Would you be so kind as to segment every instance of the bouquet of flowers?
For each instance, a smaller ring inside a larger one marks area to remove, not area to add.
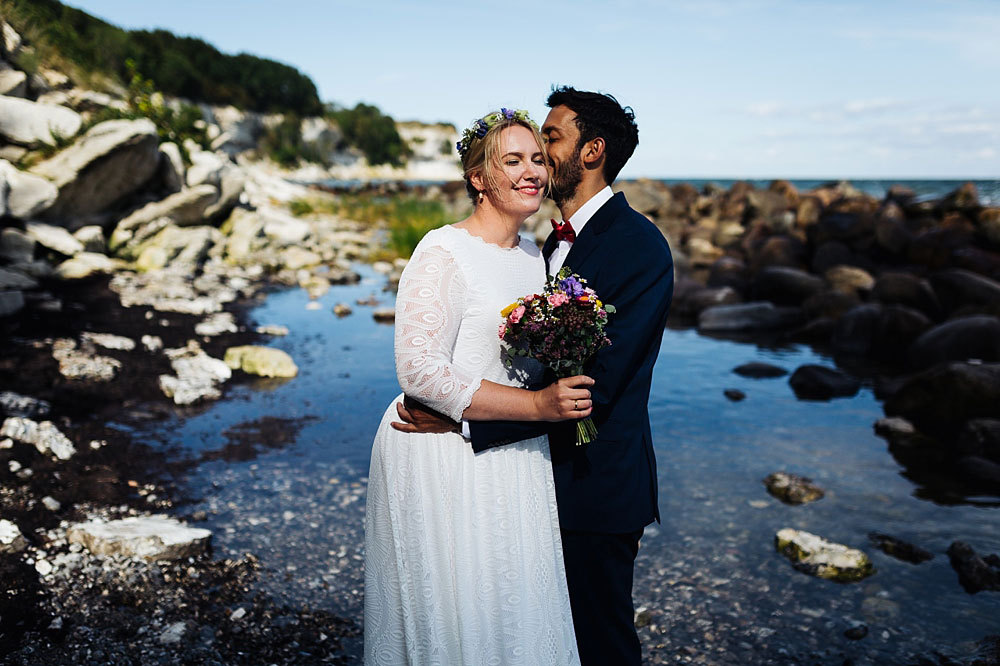
[[[559,378],[582,374],[585,362],[598,350],[612,344],[604,332],[609,313],[615,313],[614,306],[602,302],[592,288],[586,287],[586,281],[565,266],[554,276],[549,277],[541,294],[532,294],[521,298],[500,311],[504,319],[499,328],[499,337],[505,343],[508,366],[515,356],[526,356],[534,358],[554,371]],[[590,442],[596,437],[597,431],[592,419],[588,417],[577,422],[577,445]]]

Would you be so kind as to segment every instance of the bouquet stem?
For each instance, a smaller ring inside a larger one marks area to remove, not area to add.
[[[590,416],[576,422],[576,445],[581,445],[593,441],[597,436],[597,429]]]

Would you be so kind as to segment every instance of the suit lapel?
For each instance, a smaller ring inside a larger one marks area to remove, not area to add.
[[[584,227],[577,237],[565,259],[564,266],[568,266],[575,272],[579,273],[579,267],[585,263],[589,257],[601,244],[600,236],[608,230],[621,209],[627,207],[624,195],[619,192],[598,209]],[[553,240],[551,235],[548,240]]]

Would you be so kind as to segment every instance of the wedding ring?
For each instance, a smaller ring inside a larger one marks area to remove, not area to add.
[[[578,399],[575,399],[574,402],[574,411],[578,411]]]

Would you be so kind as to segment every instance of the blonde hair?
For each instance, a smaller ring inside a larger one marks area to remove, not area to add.
[[[467,193],[474,203],[477,204],[480,193],[472,183],[472,177],[477,174],[481,174],[486,186],[486,190],[498,190],[500,186],[495,173],[502,167],[501,158],[500,136],[503,130],[515,126],[525,127],[531,132],[543,156],[544,162],[547,166],[548,162],[544,141],[538,129],[532,121],[515,118],[505,118],[490,127],[483,137],[475,137],[469,142],[469,146],[462,156],[462,163]],[[488,166],[496,167],[491,170]],[[488,114],[485,118],[494,114]]]

